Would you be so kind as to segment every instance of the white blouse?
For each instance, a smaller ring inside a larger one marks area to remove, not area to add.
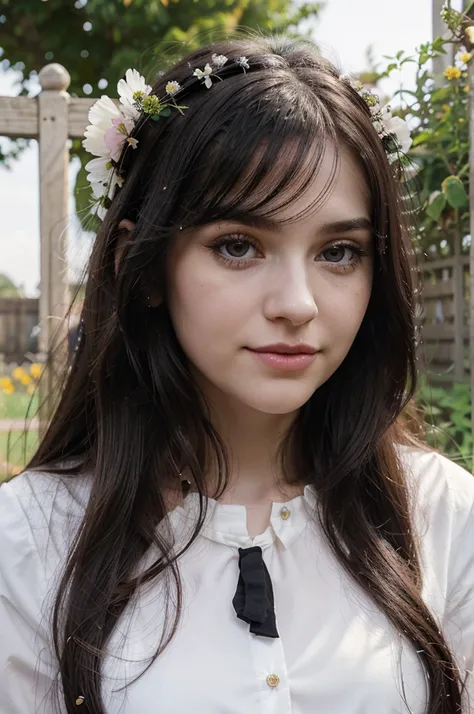
[[[189,551],[179,559],[183,589],[183,613],[176,636],[143,677],[124,690],[123,685],[141,672],[160,641],[166,619],[163,582],[148,586],[126,610],[108,645],[103,665],[103,688],[107,714],[369,714],[426,714],[427,689],[421,665],[415,652],[368,597],[344,572],[329,548],[316,520],[311,517],[317,497],[309,485],[302,496],[272,506],[271,526],[253,540],[247,535],[245,507],[210,501],[205,528]],[[67,487],[55,477],[29,471],[0,488],[0,714],[52,714],[51,687],[57,673],[48,631],[51,606],[70,539],[78,526],[90,491],[87,477],[74,478]],[[474,480],[470,474],[438,454],[402,449],[408,480],[416,499],[415,519],[420,530],[425,600],[452,647],[460,667],[470,683],[474,657]],[[248,624],[237,617],[232,603],[239,575],[239,549],[257,545],[261,547],[273,586],[278,639],[251,635]],[[197,494],[191,494],[169,516],[168,522],[179,544],[191,532],[199,506]],[[474,687],[469,684],[473,705],[465,704],[463,712],[474,712]]]

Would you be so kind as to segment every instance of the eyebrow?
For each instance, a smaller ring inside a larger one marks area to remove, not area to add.
[[[368,231],[372,233],[374,229],[371,221],[367,217],[362,216],[326,223],[319,227],[319,232],[323,235],[330,235],[345,234],[358,231]],[[224,221],[240,223],[249,227],[274,232],[281,233],[283,228],[284,223],[267,217],[253,214],[239,213],[220,219]]]

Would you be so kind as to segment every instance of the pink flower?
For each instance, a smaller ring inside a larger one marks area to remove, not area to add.
[[[104,143],[110,153],[110,158],[115,161],[118,161],[121,155],[125,143],[134,126],[133,120],[124,117],[122,118],[116,118],[112,119],[113,126],[106,130],[104,136]]]

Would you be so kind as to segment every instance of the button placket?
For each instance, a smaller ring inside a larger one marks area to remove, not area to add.
[[[261,673],[259,678],[263,688],[262,695],[262,706],[260,714],[291,714],[292,709],[288,678],[288,673],[282,641],[280,638],[265,642],[263,638],[254,637],[252,644],[253,657],[256,667],[256,671]]]
[[[259,714],[291,714],[292,709],[288,677],[288,671],[282,639],[280,637],[272,639],[249,634],[252,659],[255,675],[255,685],[260,691],[260,703]]]

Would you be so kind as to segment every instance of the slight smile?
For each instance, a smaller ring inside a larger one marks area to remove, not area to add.
[[[314,360],[318,350],[309,345],[304,344],[296,345],[287,345],[282,343],[256,348],[247,348],[260,361],[268,366],[281,371],[296,371],[304,369],[311,365]]]

